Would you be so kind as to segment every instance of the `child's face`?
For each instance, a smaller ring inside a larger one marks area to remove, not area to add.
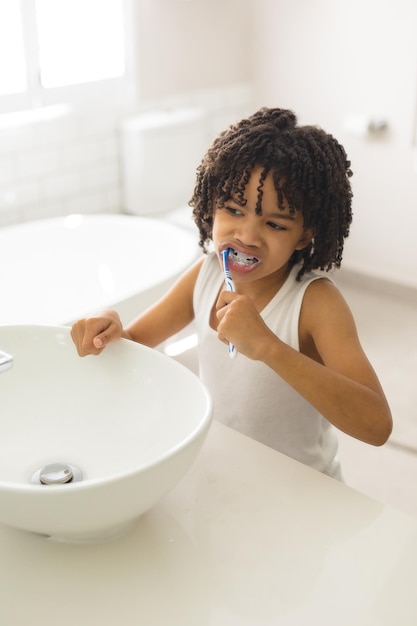
[[[229,257],[229,268],[235,282],[246,282],[261,279],[288,268],[288,263],[294,251],[304,248],[311,241],[313,234],[311,229],[304,229],[304,223],[301,211],[297,211],[291,215],[287,205],[282,212],[278,206],[277,196],[271,173],[266,177],[263,184],[262,215],[257,215],[255,211],[261,168],[254,168],[245,191],[246,206],[242,207],[232,199],[226,202],[223,208],[215,208],[214,215],[212,237],[220,261],[220,252],[226,248],[232,248],[234,252]]]

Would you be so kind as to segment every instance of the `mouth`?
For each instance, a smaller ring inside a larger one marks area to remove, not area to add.
[[[251,267],[261,262],[260,258],[254,256],[250,256],[231,247],[229,249],[228,261],[232,263],[244,267]]]

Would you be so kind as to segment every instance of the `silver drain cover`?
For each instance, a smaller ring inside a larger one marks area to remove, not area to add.
[[[31,478],[31,484],[52,485],[57,485],[72,482],[76,482],[82,480],[82,474],[80,470],[72,465],[61,463],[52,463],[54,464],[49,464],[35,471]]]

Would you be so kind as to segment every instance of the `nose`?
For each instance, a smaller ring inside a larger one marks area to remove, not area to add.
[[[244,219],[240,220],[235,229],[235,239],[247,247],[260,247],[263,242],[261,230],[262,222],[258,215],[247,215]]]

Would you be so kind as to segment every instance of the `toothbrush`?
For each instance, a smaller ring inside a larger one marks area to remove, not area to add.
[[[228,257],[230,249],[231,248],[227,248],[221,252],[222,259],[223,263],[223,269],[226,287],[228,291],[234,292],[235,290],[233,282],[230,273],[228,263]],[[237,354],[236,348],[233,344],[229,342],[229,354],[230,358],[235,358]]]

